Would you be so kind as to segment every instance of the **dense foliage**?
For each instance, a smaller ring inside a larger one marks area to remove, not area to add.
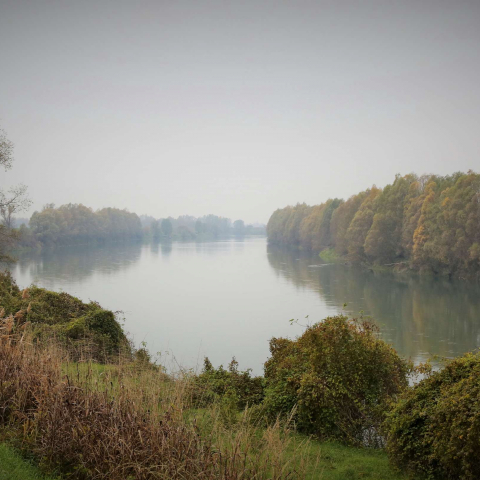
[[[34,212],[29,222],[30,232],[23,229],[25,236],[24,242],[28,241],[29,236],[34,238],[32,240],[48,246],[57,245],[68,245],[86,243],[94,241],[141,238],[142,234],[142,229],[139,217],[134,213],[114,208],[105,208],[97,211],[80,204],[68,204],[56,208],[52,205],[47,205],[39,212]]]
[[[64,292],[57,293],[33,286],[22,291],[18,287],[9,273],[0,273],[0,317],[9,316],[22,326],[28,323],[32,326],[34,337],[38,339],[55,337],[73,346],[81,347],[85,353],[86,349],[98,359],[102,359],[106,355],[118,353],[121,348],[127,348],[127,341],[124,333],[113,312],[103,309],[97,302],[84,303],[79,299]]]
[[[377,337],[377,329],[372,323],[365,320],[349,320],[345,315],[328,318],[310,327],[296,341],[280,338],[273,338],[270,343],[271,358],[265,363],[265,373],[266,387],[264,405],[269,416],[287,415],[296,407],[295,417],[300,430],[324,438],[334,438],[350,443],[377,443],[379,439],[377,432],[388,405],[407,385],[407,377],[412,367],[409,363],[400,358],[393,348]]]
[[[438,478],[472,480],[480,478],[480,353],[474,354],[470,353],[453,361],[442,370],[433,374],[405,392],[388,416],[384,426],[388,438],[387,449],[392,459],[397,465],[432,478]]]
[[[263,400],[263,378],[259,377],[252,377],[250,370],[242,371],[238,370],[238,362],[233,358],[227,369],[222,366],[218,368],[214,368],[208,358],[205,358],[203,371],[193,379],[193,398],[195,406],[204,406],[228,397],[235,405],[239,409],[258,404]]]
[[[406,265],[419,271],[451,275],[480,275],[480,175],[471,171],[466,174],[458,173],[444,177],[432,175],[419,177],[413,174],[403,176],[397,175],[393,183],[382,190],[374,187],[351,197],[346,201],[335,199],[313,207],[301,204],[280,209],[273,213],[267,225],[267,234],[270,243],[297,247],[318,252],[332,247],[337,254],[353,260],[373,263]]]
[[[73,245],[123,240],[137,240],[143,237],[159,240],[163,239],[190,240],[198,238],[213,238],[224,235],[240,235],[265,234],[265,226],[259,226],[245,225],[242,220],[235,221],[232,226],[230,219],[213,215],[209,215],[199,218],[186,215],[175,218],[156,219],[145,215],[139,216],[126,210],[111,208],[105,208],[96,211],[81,204],[71,204],[63,205],[57,208],[52,204],[48,204],[39,212],[35,212],[28,223],[23,219],[16,219],[12,217],[9,229],[19,246],[26,247]],[[0,230],[6,228],[5,224],[0,224]]]
[[[199,218],[188,215],[183,215],[176,218],[170,217],[163,219],[158,219],[148,216],[141,216],[142,225],[145,232],[155,239],[163,237],[184,240],[190,240],[196,238],[214,238],[224,235],[263,235],[266,233],[265,226],[261,225],[245,225],[244,220],[237,220],[232,224],[230,219],[223,217],[210,214]]]

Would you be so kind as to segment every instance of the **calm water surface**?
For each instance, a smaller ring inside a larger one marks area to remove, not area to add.
[[[266,238],[246,237],[198,243],[111,245],[107,247],[72,247],[22,256],[12,271],[21,287],[34,283],[58,291],[63,290],[85,300],[96,300],[107,309],[124,311],[126,330],[133,336],[136,343],[146,341],[151,352],[161,352],[161,360],[168,366],[200,367],[206,354],[215,365],[227,364],[234,355],[242,368],[251,367],[255,374],[263,374],[262,365],[269,355],[268,340],[274,336],[294,337],[304,331],[301,325],[290,325],[289,319],[296,318],[302,325],[344,311],[352,315],[372,315],[381,326],[383,337],[402,354],[417,361],[423,361],[433,355],[452,357],[480,347],[480,287],[466,282],[373,273],[352,266],[322,264],[318,257],[267,247]]]

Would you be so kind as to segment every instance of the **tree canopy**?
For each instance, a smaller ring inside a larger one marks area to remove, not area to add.
[[[458,172],[445,177],[434,175],[419,176],[412,174],[397,176],[392,184],[380,189],[375,186],[351,197],[346,201],[334,199],[315,206],[300,204],[276,210],[271,216],[267,226],[268,241],[273,244],[293,246],[316,252],[329,248],[334,249],[337,254],[353,261],[383,264],[402,263],[420,271],[450,275],[479,274],[480,270],[480,175],[470,170],[466,173]]]

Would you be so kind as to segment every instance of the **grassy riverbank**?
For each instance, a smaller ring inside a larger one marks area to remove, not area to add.
[[[176,473],[186,469],[180,478],[235,479],[243,478],[274,479],[336,480],[345,479],[400,480],[408,478],[390,468],[385,451],[347,446],[332,442],[321,442],[296,432],[293,424],[281,421],[265,427],[257,418],[254,407],[238,411],[228,399],[220,399],[203,408],[198,408],[198,384],[189,372],[172,377],[140,356],[136,360],[119,356],[109,364],[90,362],[70,362],[63,349],[54,344],[37,349],[25,343],[10,350],[8,357],[2,349],[2,365],[11,366],[3,373],[11,372],[10,379],[0,378],[3,385],[17,384],[18,389],[4,392],[2,402],[8,409],[16,409],[16,415],[1,428],[0,435],[42,465],[45,472],[61,472],[68,478],[88,479],[92,478],[121,479],[177,478]],[[6,479],[14,479],[18,471],[22,480],[40,480],[39,472],[12,450],[3,448],[9,460],[3,463]],[[160,462],[166,469],[153,474],[151,469]],[[169,438],[166,445],[157,442],[162,438]],[[28,397],[35,394],[35,405]],[[32,418],[32,408],[37,412]]]
[[[150,419],[153,423],[168,411],[170,421],[188,435],[188,431],[195,431],[204,439],[209,438],[213,440],[210,446],[228,456],[233,463],[226,463],[238,471],[231,471],[229,477],[220,474],[205,478],[238,479],[241,472],[257,476],[247,478],[280,479],[294,478],[308,480],[407,480],[407,476],[396,471],[389,465],[386,453],[382,450],[348,446],[335,442],[321,442],[296,432],[289,426],[277,424],[272,427],[260,427],[253,418],[253,412],[247,408],[244,412],[231,411],[229,403],[223,402],[201,409],[192,407],[190,402],[191,394],[189,380],[183,377],[173,381],[159,370],[141,362],[108,364],[67,362],[57,363],[60,359],[58,351],[49,350],[49,356],[59,370],[64,382],[77,391],[76,399],[81,403],[94,403],[95,391],[111,401],[124,395],[124,400],[137,403],[133,411],[154,414]],[[70,478],[69,473],[75,478],[94,478],[86,472],[78,477],[67,468],[74,454],[70,447],[62,448],[62,454],[51,457],[40,455],[38,446],[32,445],[26,448],[18,442],[24,433],[17,430],[18,426],[13,425],[1,431],[2,436],[16,439],[19,446],[29,455],[33,453],[48,471],[60,469]],[[1,455],[4,477],[0,476],[0,480],[50,480],[11,448],[3,445]],[[74,415],[70,417],[63,417],[64,424],[56,430],[60,442],[75,442],[71,437],[77,436],[85,419]],[[137,465],[136,475],[130,477],[108,476],[100,478],[169,478],[149,476],[142,469],[148,470],[148,465]],[[75,447],[82,448],[83,462],[88,463],[90,455],[95,453],[84,443]],[[95,431],[95,436],[100,435],[100,441],[109,441],[112,449],[116,448],[116,439],[105,439],[100,431]],[[116,428],[129,428],[124,417],[114,420]],[[130,438],[132,448],[138,447],[138,439]],[[43,425],[44,432],[56,427],[52,424]],[[59,407],[58,403],[50,407],[50,416]],[[176,458],[180,467],[184,459]],[[202,462],[198,456],[195,461]]]
[[[38,470],[22,458],[19,453],[41,465],[42,472],[76,480],[100,479],[105,480],[175,480],[238,480],[242,479],[271,480],[338,480],[342,479],[401,480],[407,478],[391,469],[385,451],[331,442],[321,442],[298,429],[305,412],[291,404],[283,412],[271,401],[278,397],[267,388],[283,387],[278,382],[284,374],[296,376],[295,371],[287,372],[285,363],[273,353],[269,366],[270,378],[252,377],[248,371],[240,372],[234,359],[227,369],[213,367],[207,359],[202,374],[184,370],[167,374],[163,368],[153,363],[147,350],[129,345],[114,315],[94,302],[87,304],[65,293],[60,294],[35,287],[20,290],[9,275],[3,275],[0,282],[0,442],[8,443],[2,450],[3,475],[10,479],[43,479]],[[371,365],[368,352],[378,341],[365,329],[370,327],[349,322],[342,316],[324,322],[325,332],[311,330],[309,335],[337,338],[340,333],[357,342],[366,365]],[[370,416],[369,410],[357,412],[345,403],[351,415]],[[278,338],[276,346],[294,345]],[[294,369],[302,366],[292,357]],[[336,373],[325,366],[324,372]]]

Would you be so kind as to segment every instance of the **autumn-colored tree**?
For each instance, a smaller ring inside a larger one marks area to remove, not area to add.
[[[45,245],[66,245],[86,243],[93,241],[116,240],[124,238],[140,238],[142,234],[141,219],[135,214],[127,211],[114,208],[105,208],[95,212],[90,208],[80,204],[68,204],[57,208],[52,204],[46,204],[41,212],[35,211],[30,220],[30,231],[37,241]]]
[[[368,194],[366,191],[350,197],[347,201],[342,203],[333,213],[330,227],[333,244],[336,252],[340,255],[344,255],[348,254],[347,245],[346,233],[350,224],[358,210]]]
[[[268,223],[267,232],[269,243],[298,247],[316,252],[332,246],[338,255],[347,256],[352,260],[386,264],[391,263],[406,265],[419,270],[448,275],[480,275],[480,175],[471,171],[465,174],[460,172],[447,176],[424,175],[419,177],[413,174],[403,176],[397,175],[393,183],[382,190],[374,187],[351,197],[346,202],[336,199],[311,207],[305,204],[299,204],[275,211]]]
[[[312,207],[308,215],[302,219],[300,230],[300,243],[303,248],[316,251],[320,251],[331,246],[332,242],[330,227],[331,218],[335,210],[343,201],[339,199],[329,199],[326,203]]]
[[[311,207],[303,203],[277,210],[270,218],[267,228],[269,243],[294,246],[317,252],[329,247],[334,247],[337,253],[354,261],[366,261],[384,264],[388,263],[407,264],[414,269],[447,275],[480,274],[480,175],[470,171],[466,174],[459,172],[446,176],[426,175],[419,177],[413,174],[403,176],[397,175],[394,182],[381,190],[375,187],[353,196],[345,202],[336,199]]]
[[[376,206],[375,200],[381,191],[374,186],[366,192],[368,193],[355,215],[346,233],[347,249],[349,257],[354,260],[362,260],[365,255],[364,249],[365,241],[372,224]]]
[[[402,247],[401,243],[405,204],[409,201],[410,185],[417,180],[415,175],[410,174],[403,177],[397,175],[392,185],[387,185],[379,195],[375,199],[375,213],[372,224],[366,238],[364,247],[366,255],[373,261],[386,262],[395,260],[398,257],[403,257]]]

